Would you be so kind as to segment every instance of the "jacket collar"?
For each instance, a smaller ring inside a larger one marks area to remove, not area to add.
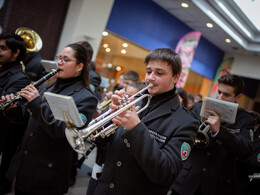
[[[173,109],[174,110],[178,110],[176,109],[180,106],[180,102],[179,99],[177,95],[176,95],[169,100],[163,103],[158,107],[150,112],[145,116],[142,119],[142,120],[144,123],[155,119],[171,113]]]

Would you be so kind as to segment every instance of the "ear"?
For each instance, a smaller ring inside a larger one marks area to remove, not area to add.
[[[179,73],[173,77],[173,80],[175,84],[177,83],[180,77],[180,74],[182,73]]]
[[[235,97],[236,101],[243,95],[241,93],[239,94]]]
[[[83,69],[84,65],[85,64],[81,63],[76,66],[76,70],[77,72],[81,72]]]
[[[15,59],[16,60],[20,53],[20,50],[18,48],[13,54],[13,56]]]

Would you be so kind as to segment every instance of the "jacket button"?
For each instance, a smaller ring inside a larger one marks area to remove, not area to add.
[[[29,135],[32,136],[33,136],[33,132],[30,132]]]
[[[211,156],[211,152],[206,152],[206,156]]]
[[[119,162],[118,160],[117,165],[119,168],[122,164],[122,162],[120,161]]]
[[[48,167],[50,168],[54,165],[52,163],[48,163]]]
[[[24,153],[26,156],[28,154],[28,150],[25,150]]]
[[[129,148],[130,147],[130,143],[128,143],[125,145]]]
[[[202,169],[203,172],[206,172],[207,170],[204,166]]]
[[[110,188],[113,189],[114,187],[114,183],[110,183]]]
[[[128,140],[126,139],[122,140],[125,142],[123,143],[128,143]]]

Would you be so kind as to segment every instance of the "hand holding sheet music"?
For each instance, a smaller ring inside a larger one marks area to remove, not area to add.
[[[238,104],[221,100],[215,99],[208,97],[204,97],[204,98],[200,114],[201,117],[207,118],[211,115],[205,110],[211,110],[215,112],[219,115],[220,119],[222,122],[226,122],[232,124],[235,122],[238,106]]]

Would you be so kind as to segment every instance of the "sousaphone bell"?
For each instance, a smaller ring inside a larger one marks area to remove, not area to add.
[[[21,27],[17,29],[16,28],[15,34],[19,35],[24,41],[24,42],[26,46],[26,50],[29,52],[37,52],[41,50],[43,43],[41,37],[33,30],[29,28],[25,27]]]

